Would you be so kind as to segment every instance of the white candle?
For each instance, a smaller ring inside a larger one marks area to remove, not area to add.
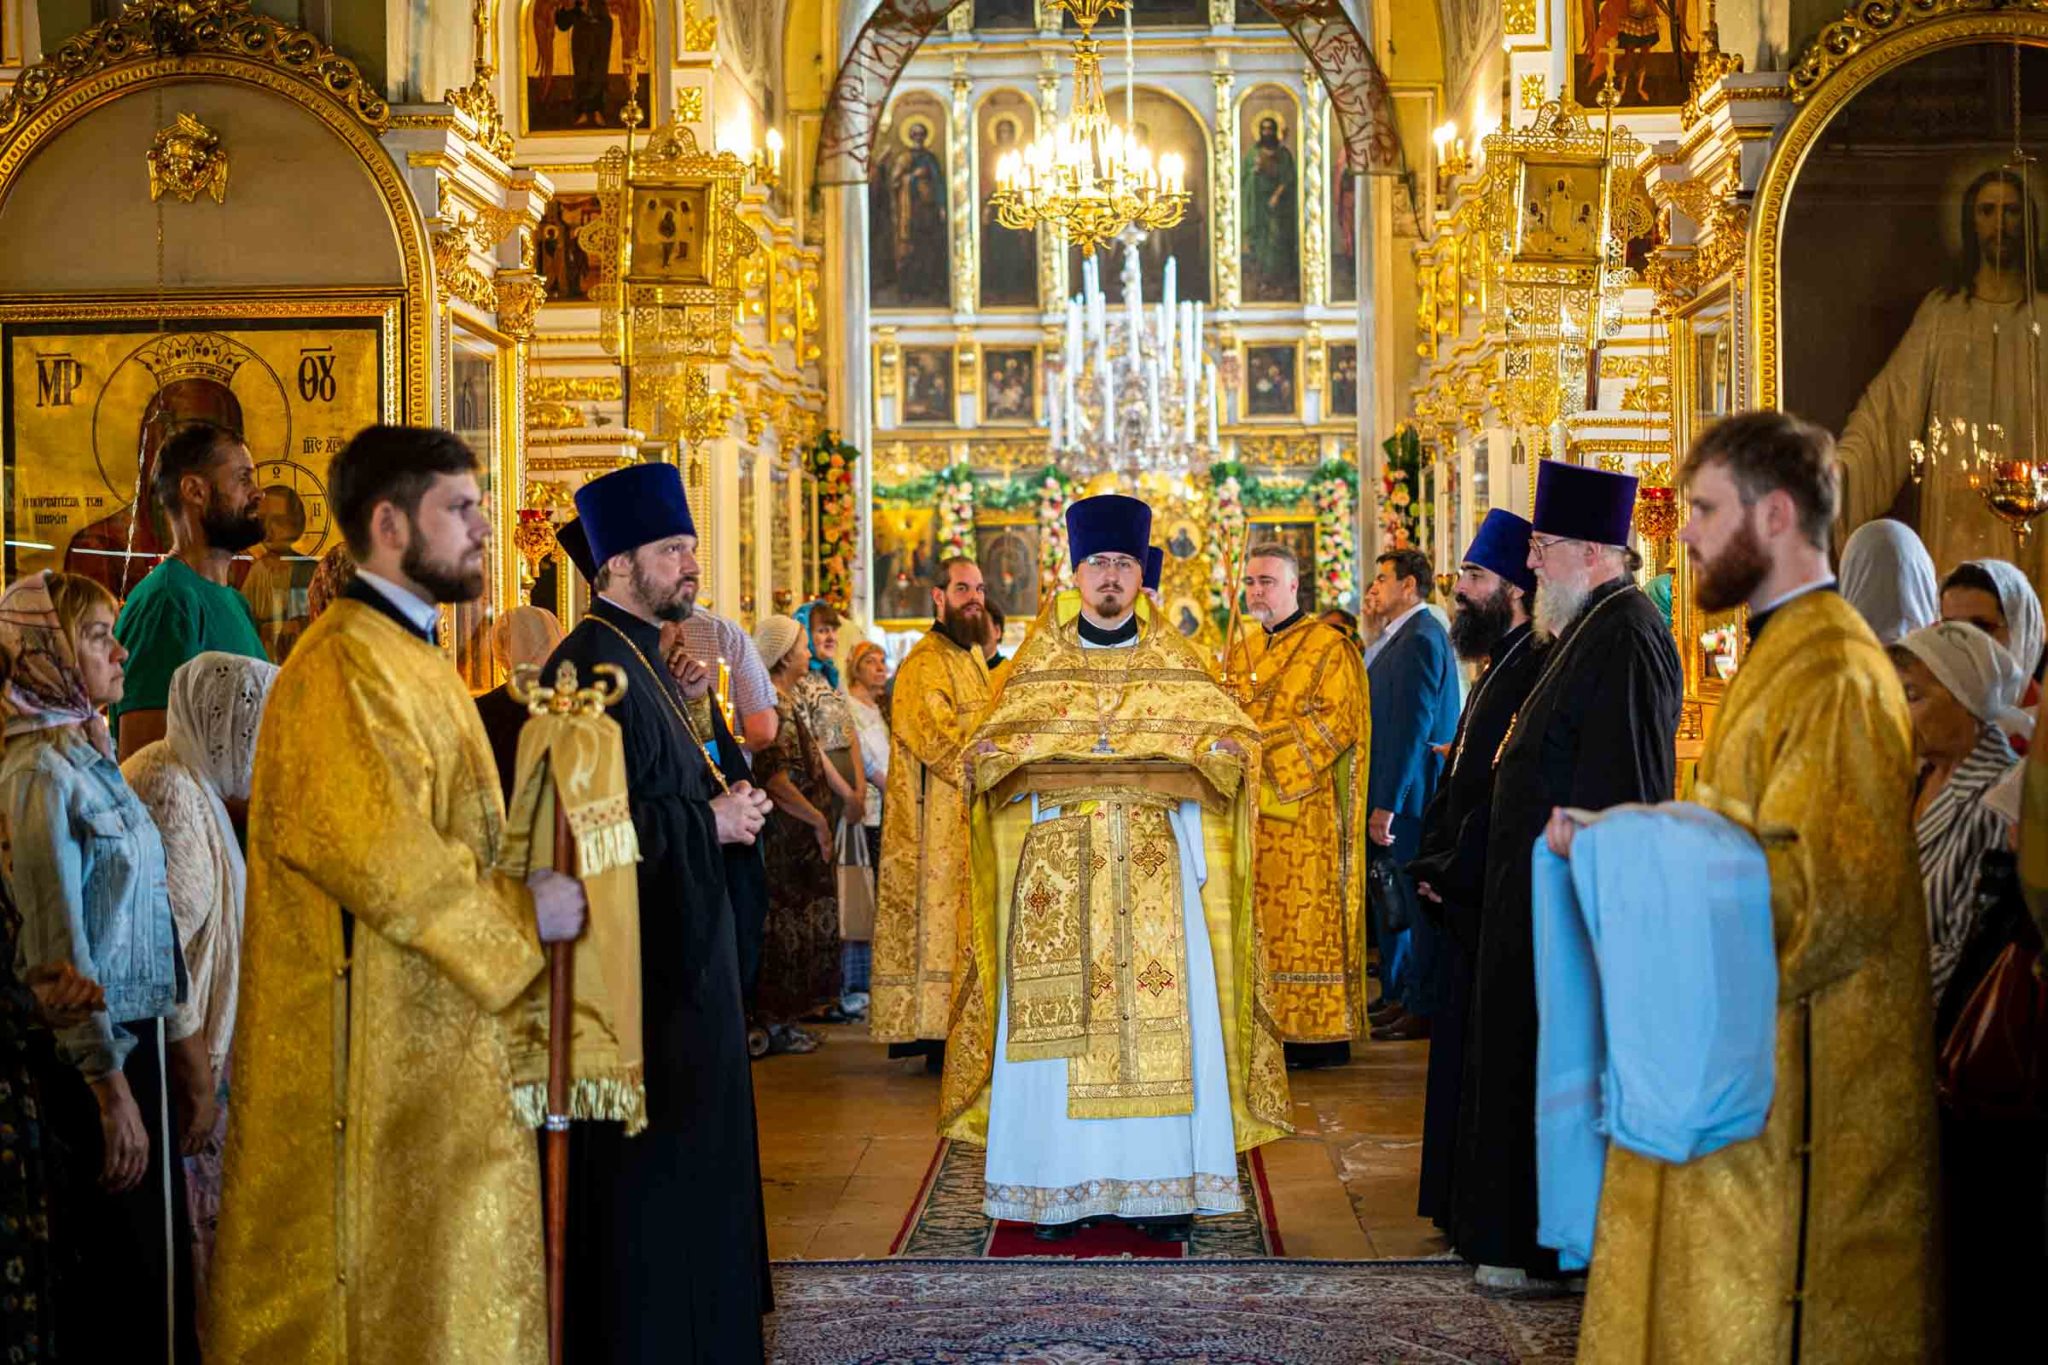
[[[1145,375],[1147,394],[1148,439],[1156,442],[1160,435],[1160,371],[1159,362],[1156,357],[1145,360]]]
[[[1170,318],[1175,312],[1178,299],[1177,292],[1177,259],[1169,255],[1164,266],[1163,291],[1163,300],[1165,312]]]
[[[1062,430],[1064,403],[1055,398],[1050,404],[1050,446],[1053,451],[1058,451],[1062,445]]]
[[[1113,445],[1115,440],[1115,427],[1117,406],[1115,365],[1113,360],[1105,358],[1101,371],[1103,379],[1102,414],[1103,431],[1101,436],[1105,445]]]

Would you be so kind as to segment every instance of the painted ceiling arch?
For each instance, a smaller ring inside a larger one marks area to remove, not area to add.
[[[916,49],[963,0],[881,0],[855,39],[832,84],[817,151],[816,185],[862,184],[867,178],[875,133],[890,92]],[[1399,174],[1404,165],[1387,84],[1369,45],[1339,0],[1259,0],[1262,7],[1290,32],[1326,85],[1351,164],[1375,174]]]

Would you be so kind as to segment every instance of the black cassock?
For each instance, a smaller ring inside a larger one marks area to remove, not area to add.
[[[727,874],[710,801],[720,793],[703,755],[684,727],[681,697],[661,660],[658,628],[600,599],[545,666],[551,680],[560,661],[572,661],[586,686],[601,662],[621,667],[630,690],[610,712],[622,728],[630,802],[642,857],[638,872],[648,1127],[629,1139],[620,1124],[577,1122],[571,1128],[566,1359],[576,1365],[653,1362],[713,1365],[762,1360],[766,1252],[753,1101]]]
[[[1418,898],[1421,909],[1441,926],[1443,1008],[1432,1015],[1418,1213],[1445,1228],[1450,1225],[1461,1088],[1473,968],[1479,945],[1494,775],[1493,760],[1511,721],[1533,687],[1547,652],[1526,623],[1509,631],[1495,647],[1492,662],[1470,692],[1446,773],[1425,813],[1419,853],[1407,869],[1415,881],[1428,884],[1443,899],[1441,904]]]
[[[1594,589],[1580,614],[1553,645],[1500,753],[1494,778],[1485,883],[1465,1050],[1451,1235],[1457,1251],[1468,1261],[1555,1276],[1556,1253],[1538,1246],[1535,1132],[1537,1016],[1535,1008],[1531,873],[1532,848],[1556,806],[1600,809],[1628,802],[1658,802],[1673,799],[1676,734],[1682,700],[1681,668],[1669,627],[1652,602],[1626,577]]]

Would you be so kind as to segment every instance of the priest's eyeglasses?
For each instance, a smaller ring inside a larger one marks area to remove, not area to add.
[[[1113,573],[1124,573],[1139,569],[1138,561],[1127,555],[1109,553],[1090,555],[1079,562],[1083,565],[1098,572]]]

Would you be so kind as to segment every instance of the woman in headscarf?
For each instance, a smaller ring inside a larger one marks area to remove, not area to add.
[[[1934,563],[1916,533],[1900,521],[1881,519],[1866,523],[1851,534],[1843,549],[1838,576],[1839,591],[1887,648],[1907,635],[1940,619],[1940,604]]]
[[[865,855],[861,875],[873,886],[875,868],[879,867],[883,801],[890,751],[890,731],[885,709],[887,704],[888,668],[885,650],[873,641],[863,639],[850,650],[846,695],[853,718],[866,786],[859,833]],[[870,988],[872,949],[872,927],[867,938],[847,940],[842,951],[844,1005],[851,1013],[865,1012]]]
[[[794,680],[793,703],[823,755],[831,801],[823,808],[831,818],[834,842],[833,867],[865,867],[867,862],[861,829],[867,802],[868,781],[859,731],[835,661],[843,618],[832,604],[818,599],[799,608],[792,618],[803,627],[811,656],[808,668]],[[839,1004],[826,1007],[822,1022],[847,1022],[859,1013],[843,998],[853,989],[842,979]]]
[[[777,690],[779,721],[776,739],[753,758],[755,782],[775,803],[761,837],[767,876],[769,902],[756,1007],[759,1024],[767,1027],[771,1051],[809,1052],[818,1046],[819,1037],[796,1026],[797,1021],[834,1006],[839,989],[840,948],[832,821],[826,763],[795,694],[811,658],[803,627],[790,616],[769,616],[755,628],[755,647]]]
[[[101,712],[123,695],[125,651],[112,634],[117,605],[104,587],[86,577],[45,572],[18,578],[0,597],[0,718],[4,718],[5,754],[0,759],[0,802],[12,855],[6,883],[22,919],[15,958],[32,983],[40,970],[63,962],[104,989],[104,1007],[55,1033],[51,1064],[38,1080],[42,1119],[51,1137],[52,1218],[58,1329],[71,1359],[197,1361],[190,1260],[175,1250],[188,1244],[183,1165],[175,1155],[197,1151],[213,1128],[215,1101],[201,1018],[182,1001],[185,979],[166,884],[163,848],[153,820],[122,777]]]
[[[476,698],[476,706],[491,744],[505,802],[510,805],[515,781],[519,736],[529,715],[527,706],[514,698],[510,692],[512,672],[521,665],[543,666],[563,639],[563,631],[556,617],[549,610],[522,604],[497,616],[492,624],[491,642],[498,669],[508,678],[505,684]]]
[[[2004,646],[2020,668],[2024,686],[2015,705],[2021,709],[2001,721],[2017,753],[2027,754],[2032,734],[2032,709],[2040,695],[2035,679],[2039,671],[2044,643],[2043,609],[2038,595],[2022,569],[2004,560],[1986,559],[1963,562],[1941,584],[1940,620],[1961,621],[1981,629]]]
[[[164,846],[170,904],[189,978],[187,1008],[198,1015],[216,1083],[217,1118],[203,1149],[186,1160],[196,1302],[205,1304],[206,1271],[219,1212],[222,1150],[226,1132],[227,1062],[236,1014],[247,874],[238,826],[244,823],[262,714],[279,669],[269,662],[208,650],[181,665],[170,682],[165,737],[138,750],[122,765],[122,774],[153,817]]]
[[[2011,826],[1982,800],[2018,760],[1999,724],[2020,692],[2021,674],[2011,655],[1985,632],[1958,622],[1940,622],[1913,632],[1890,650],[1908,699],[1916,757],[1920,763],[1914,809],[1931,950],[1931,983],[1938,1014],[1958,959],[1975,925],[1978,875],[1984,854],[2003,845]]]

